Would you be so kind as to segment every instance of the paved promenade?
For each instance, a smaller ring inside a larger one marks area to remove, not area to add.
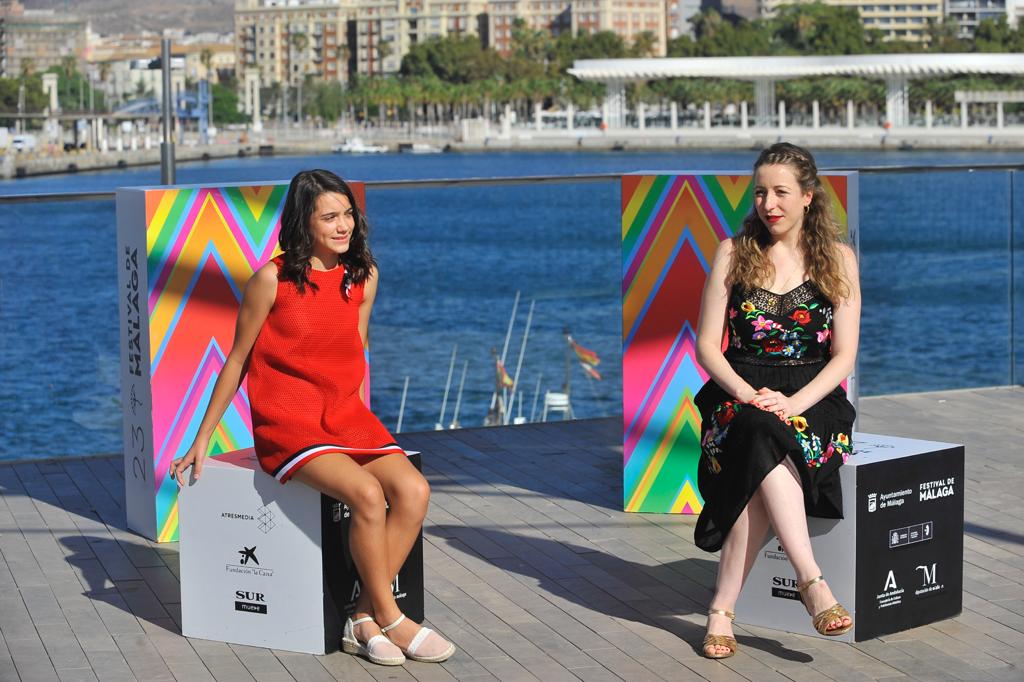
[[[425,451],[424,468],[434,490],[425,536],[426,608],[430,624],[456,642],[461,652],[443,665],[409,663],[403,668],[380,668],[341,653],[321,657],[181,638],[177,544],[153,544],[124,529],[122,462],[114,457],[0,465],[0,680],[481,680],[962,680],[1024,680],[1024,389],[997,388],[869,398],[861,401],[861,431],[966,443],[967,492],[963,613],[952,620],[853,645],[739,626],[740,654],[721,663],[702,658],[698,650],[717,559],[692,545],[692,517],[622,513],[620,420],[614,419],[402,435],[404,446]]]

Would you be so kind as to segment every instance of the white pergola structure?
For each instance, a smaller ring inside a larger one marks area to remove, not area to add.
[[[911,78],[941,77],[962,74],[993,75],[1024,75],[1024,54],[984,53],[960,54],[893,54],[822,56],[667,58],[577,60],[568,73],[584,81],[604,82],[606,89],[604,107],[606,122],[610,128],[624,128],[626,115],[625,87],[627,83],[672,78],[716,78],[754,81],[755,86],[757,126],[768,126],[776,109],[774,82],[784,79],[824,76],[852,76],[884,79],[886,83],[886,119],[895,129],[909,126],[908,84]]]

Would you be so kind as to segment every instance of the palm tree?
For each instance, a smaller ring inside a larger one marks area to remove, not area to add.
[[[64,80],[66,95],[71,95],[72,78],[77,74],[77,61],[75,57],[71,55],[62,56],[60,63],[60,71],[64,76]]]
[[[648,31],[644,31],[635,36],[630,51],[630,55],[634,57],[649,57],[653,55],[657,46],[657,40],[652,32]]]
[[[301,123],[302,119],[302,88],[305,77],[305,66],[304,54],[309,42],[308,36],[304,33],[300,32],[290,33],[289,48],[289,66],[290,72],[286,80],[290,83],[293,79],[297,81],[297,121]],[[294,71],[292,65],[291,48],[293,47],[299,52],[299,64],[302,65],[298,78],[295,78]]]
[[[415,133],[417,120],[417,113],[418,107],[424,96],[424,92],[422,84],[420,80],[416,78],[409,78],[401,80],[402,90],[402,99],[404,100],[409,116],[409,130],[410,134]]]
[[[112,68],[110,62],[100,62],[98,70],[99,81],[102,87],[102,91],[104,94],[104,102],[108,109],[111,105],[110,99],[111,101],[115,93],[111,93],[107,84],[107,79],[109,78]]]
[[[212,69],[211,69],[213,54],[212,50],[209,48],[203,48],[200,54],[200,61],[205,69],[205,76],[207,81],[213,82],[214,79],[211,76]]]
[[[337,45],[335,52],[336,58],[340,62],[337,69],[339,81],[347,84],[349,80],[348,76],[349,70],[349,64],[352,53],[350,48],[347,44]]]
[[[390,41],[384,40],[379,40],[376,45],[377,58],[380,65],[379,69],[379,73],[383,74],[385,71],[384,66],[384,62],[386,58],[392,55],[394,51]]]

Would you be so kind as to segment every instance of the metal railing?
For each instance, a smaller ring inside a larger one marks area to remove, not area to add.
[[[378,190],[429,189],[435,188],[530,185],[563,183],[570,184],[604,182],[612,182],[622,177],[622,173],[594,173],[592,174],[482,177],[369,181],[363,183],[367,189]],[[866,175],[894,173],[907,174],[933,172],[1024,171],[1024,164],[952,164],[940,166],[919,165],[836,167],[821,168],[820,172],[837,171],[857,171]],[[88,201],[108,201],[116,199],[116,191],[92,191],[88,192],[56,192],[0,195],[0,205],[53,202]]]

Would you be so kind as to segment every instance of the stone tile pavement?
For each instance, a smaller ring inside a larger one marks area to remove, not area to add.
[[[820,640],[753,627],[738,627],[741,654],[720,663],[699,656],[706,605],[714,579],[716,557],[697,550],[692,543],[692,517],[621,513],[621,428],[619,418],[402,435],[403,446],[424,451],[424,468],[434,490],[425,536],[426,609],[430,625],[455,641],[461,651],[446,664],[381,668],[340,653],[321,657],[181,638],[177,544],[154,544],[124,529],[122,465],[115,456],[0,464],[0,680],[545,680],[1024,680],[1024,460],[1024,388],[988,388],[861,399],[861,430],[967,444],[964,612],[955,619],[855,645]]]

